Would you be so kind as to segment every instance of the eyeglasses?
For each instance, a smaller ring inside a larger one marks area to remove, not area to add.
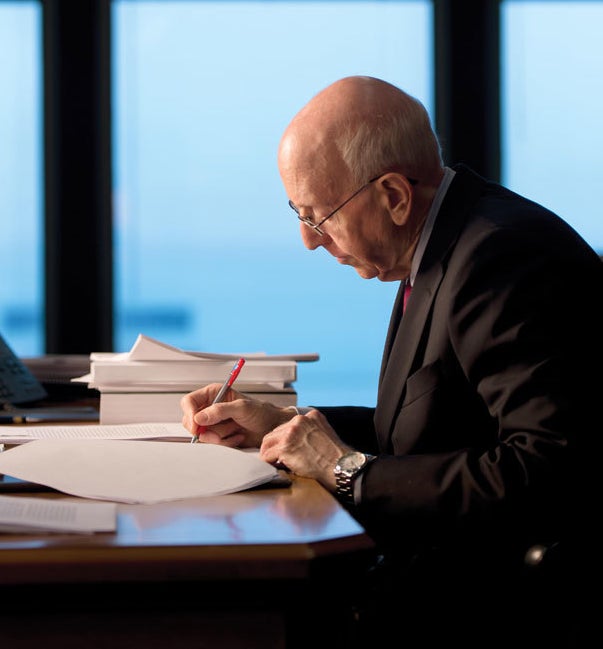
[[[320,226],[338,212],[354,198],[374,182],[383,176],[385,174],[381,174],[371,179],[357,190],[342,203],[319,222],[316,225],[310,217],[305,217],[301,215],[297,206],[290,200],[288,202],[289,206],[294,210],[299,220],[307,226],[313,229],[318,235],[323,236],[324,232]],[[418,184],[416,180],[408,178],[408,182],[412,185]]]

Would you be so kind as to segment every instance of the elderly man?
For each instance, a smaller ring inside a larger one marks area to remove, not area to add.
[[[577,539],[594,491],[589,463],[602,427],[595,424],[602,383],[591,371],[601,372],[603,266],[598,256],[566,222],[543,207],[477,175],[464,165],[445,166],[425,108],[414,98],[384,80],[348,76],[323,89],[292,119],[279,144],[278,165],[289,203],[299,219],[302,241],[310,251],[320,247],[364,278],[400,282],[383,354],[376,408],[317,406],[297,412],[252,400],[232,389],[223,403],[211,405],[219,386],[207,386],[183,398],[183,424],[203,442],[260,448],[263,459],[320,482],[350,508],[379,545],[383,559],[376,572],[368,637],[378,638],[378,630],[395,628],[401,647],[430,646],[456,638],[467,646],[524,646],[516,632],[531,616],[520,579],[525,553],[534,543],[560,543],[567,549]]]

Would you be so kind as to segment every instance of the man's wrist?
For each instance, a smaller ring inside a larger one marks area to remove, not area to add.
[[[350,451],[341,456],[338,460],[333,471],[336,485],[335,495],[343,502],[347,504],[353,504],[356,500],[355,484],[357,480],[363,473],[366,468],[375,458],[375,456],[357,451]]]

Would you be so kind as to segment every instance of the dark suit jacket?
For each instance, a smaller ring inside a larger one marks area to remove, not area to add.
[[[555,540],[579,528],[598,488],[591,463],[603,430],[601,364],[603,265],[597,255],[564,221],[543,207],[482,178],[460,164],[442,205],[418,272],[406,312],[402,318],[402,287],[396,300],[385,345],[376,408],[321,408],[342,438],[357,448],[380,455],[364,473],[361,504],[352,511],[385,551],[405,560],[446,556],[453,561],[505,556],[517,563],[531,543]]]

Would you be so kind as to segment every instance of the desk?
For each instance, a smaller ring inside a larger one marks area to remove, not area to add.
[[[180,649],[275,649],[349,646],[351,600],[345,595],[354,593],[354,580],[366,566],[373,552],[373,543],[346,510],[315,481],[294,477],[291,487],[270,487],[216,497],[192,499],[154,505],[119,505],[117,533],[86,535],[0,535],[0,647],[8,649],[157,648]],[[51,493],[43,497],[69,499],[67,495]],[[349,569],[350,578],[340,577]],[[326,624],[329,631],[318,630]]]

